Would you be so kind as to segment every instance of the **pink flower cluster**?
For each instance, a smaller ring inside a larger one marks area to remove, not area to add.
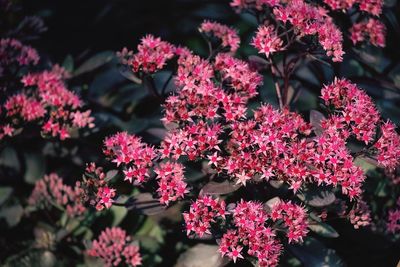
[[[103,171],[103,168],[95,166],[95,163],[91,163],[86,166],[84,177],[82,181],[77,184],[81,189],[80,199],[85,203],[89,203],[92,207],[93,205],[99,211],[105,208],[110,208],[114,202],[113,198],[115,197],[115,189],[108,187],[106,179],[106,175]]]
[[[21,79],[24,86],[24,91],[8,98],[3,107],[5,109],[6,117],[10,122],[2,127],[3,131],[0,134],[0,139],[5,135],[12,136],[18,127],[22,127],[22,122],[29,122],[38,120],[44,134],[49,136],[58,137],[62,140],[70,137],[70,133],[72,129],[83,128],[87,127],[90,128],[94,127],[93,122],[94,118],[90,116],[90,110],[85,111],[81,111],[82,103],[78,96],[71,91],[67,89],[63,81],[65,71],[56,65],[51,71],[44,71],[40,73],[28,74]]]
[[[371,215],[371,211],[367,203],[361,200],[359,200],[355,206],[351,209],[348,215],[349,221],[353,224],[355,229],[359,229],[361,227],[365,227],[371,224],[372,220]]]
[[[324,1],[331,9],[336,10],[344,10],[352,8],[356,3],[358,5],[360,10],[371,14],[375,16],[379,16],[380,15],[382,11],[383,1],[381,0],[324,0]]]
[[[350,29],[350,37],[353,43],[356,44],[365,41],[367,38],[372,45],[381,47],[385,47],[385,43],[386,27],[382,22],[376,19],[370,18],[371,19],[354,24]]]
[[[333,61],[342,61],[343,52],[342,47],[343,38],[341,32],[334,23],[331,17],[327,15],[328,12],[324,8],[315,6],[307,3],[302,0],[291,0],[285,5],[274,8],[273,12],[277,21],[284,23],[290,22],[300,37],[307,35],[317,35],[320,43],[328,56],[332,56]]]
[[[319,136],[314,139],[314,153],[310,158],[310,160],[313,164],[310,171],[318,185],[323,184],[336,186],[340,185],[343,194],[348,195],[350,199],[357,198],[361,196],[362,191],[361,187],[366,177],[365,176],[362,169],[354,164],[353,159],[346,146],[346,142],[336,133],[326,132],[320,136]]]
[[[120,61],[127,64],[132,67],[133,72],[153,73],[161,69],[165,66],[166,62],[174,56],[175,47],[169,43],[162,40],[151,35],[146,35],[148,36],[143,37],[140,43],[137,48],[138,52],[135,54],[125,49],[120,53],[120,57],[124,60]]]
[[[225,203],[223,200],[215,199],[207,195],[199,196],[195,202],[191,204],[190,209],[188,212],[183,213],[183,215],[185,222],[187,234],[188,236],[194,233],[201,237],[207,234],[211,234],[212,223],[216,223],[218,219],[224,219],[226,214],[225,207]]]
[[[234,263],[238,258],[242,258],[246,247],[247,249],[247,254],[257,258],[260,266],[277,266],[282,248],[282,246],[275,237],[276,235],[274,230],[267,223],[269,216],[263,208],[262,204],[250,201],[243,201],[238,203],[232,213],[234,224],[233,228],[229,229],[222,237],[219,246],[219,250],[221,254],[234,260]]]
[[[39,208],[50,209],[56,205],[57,208],[66,209],[68,216],[73,217],[79,216],[83,214],[87,209],[80,203],[79,198],[80,193],[81,195],[81,190],[79,186],[76,186],[73,188],[68,185],[64,184],[62,178],[54,173],[50,174],[45,176],[41,179],[37,181],[31,195],[28,200],[29,205],[34,206]]]
[[[15,39],[5,38],[7,39],[0,39],[0,76],[2,76],[2,69],[12,64],[16,63],[21,66],[34,65],[38,64],[40,58],[36,50],[29,46],[24,45],[19,41]]]
[[[172,95],[166,101],[165,106],[165,116],[163,120],[165,123],[178,122],[190,123],[197,120],[218,120],[222,117],[228,121],[233,121],[245,117],[247,101],[257,94],[256,89],[262,82],[262,77],[251,70],[246,62],[236,59],[227,54],[220,54],[216,56],[214,65],[207,61],[197,56],[192,55],[182,58],[179,62],[179,66],[176,80],[176,84],[179,89],[176,95]],[[219,72],[221,79],[220,85],[214,83],[214,71]]]
[[[267,58],[272,54],[283,50],[283,43],[282,39],[278,37],[277,31],[273,25],[263,25],[258,28],[256,35],[253,39],[252,44],[261,54],[265,54]]]
[[[337,116],[333,116],[326,120],[323,126],[327,132],[334,134],[336,132],[340,132],[343,138],[347,139],[350,135],[354,135],[357,139],[368,144],[374,140],[377,125],[380,119],[379,113],[370,97],[365,92],[361,90],[354,84],[345,79],[338,79],[336,78],[334,82],[324,87],[321,92],[321,97],[327,106],[332,106],[339,112]]]
[[[150,176],[150,169],[153,165],[153,160],[155,159],[156,155],[154,148],[142,142],[140,138],[134,135],[131,135],[125,132],[120,132],[105,139],[104,144],[104,154],[110,158],[118,166],[122,165],[124,168],[125,180],[135,184],[141,184]]]
[[[250,9],[255,9],[259,11],[263,9],[265,7],[270,7],[279,5],[281,1],[279,0],[232,0],[230,4],[233,8],[239,12],[243,10]]]
[[[302,238],[306,236],[308,232],[307,228],[308,226],[307,218],[308,214],[306,213],[305,209],[297,205],[290,202],[285,202],[281,201],[275,205],[273,205],[270,217],[274,221],[282,220],[284,225],[288,228],[287,236],[290,244],[292,241],[297,242],[303,242]]]
[[[396,208],[389,211],[387,226],[387,230],[391,233],[396,233],[400,232],[400,197],[399,197],[396,204],[397,206]]]
[[[160,195],[160,203],[168,205],[169,202],[178,200],[179,198],[183,198],[188,191],[186,187],[188,186],[184,181],[184,167],[182,164],[174,162],[159,163],[161,164],[153,171],[157,174],[156,179],[158,180],[158,184],[159,188],[157,190]]]
[[[400,165],[400,135],[396,131],[395,126],[392,122],[388,121],[381,126],[382,135],[374,145],[374,146],[378,151],[377,159],[379,163],[383,166],[387,168],[393,169]]]
[[[216,38],[220,39],[222,43],[222,47],[230,48],[229,49],[229,51],[234,53],[239,47],[240,43],[240,39],[238,35],[236,30],[230,27],[221,24],[216,22],[204,21],[201,25],[199,29],[199,31],[207,35],[215,36]]]
[[[289,202],[280,202],[273,206],[270,214],[266,211],[261,203],[240,200],[232,211],[224,211],[225,206],[224,201],[222,207],[217,205],[218,201],[213,199],[209,196],[203,196],[191,205],[189,213],[184,213],[185,222],[188,236],[193,232],[201,236],[206,233],[211,234],[211,230],[223,225],[228,227],[221,239],[219,245],[219,250],[222,255],[231,258],[235,263],[238,258],[244,258],[245,251],[249,256],[253,256],[258,259],[260,266],[277,266],[282,247],[276,237],[274,223],[279,221],[283,222],[288,229],[287,236],[290,242],[302,242],[302,238],[307,235],[307,213],[303,208]],[[233,221],[232,225],[223,222],[228,221],[231,217]],[[210,224],[216,222],[218,217],[221,221],[219,224]],[[217,206],[213,211],[213,206]]]
[[[154,164],[153,161],[160,157],[161,151],[154,148],[142,142],[140,138],[136,136],[127,134],[126,132],[121,132],[109,137],[105,139],[104,144],[105,145],[104,154],[111,158],[118,166],[122,165],[124,168],[125,180],[128,180],[136,185],[141,184],[149,179],[151,175],[151,171]],[[184,180],[184,166],[178,162],[166,161],[168,162],[161,163],[156,167],[154,169],[159,188],[157,190],[159,193],[160,199],[160,203],[167,205],[172,201],[175,201],[182,197],[188,192],[186,183]]]
[[[139,250],[139,246],[131,243],[131,239],[124,230],[118,227],[113,227],[111,228],[107,228],[103,231],[101,233],[97,240],[94,240],[92,244],[90,249],[87,250],[87,254],[93,257],[97,257],[101,259],[106,267],[119,266],[122,264],[131,267],[141,266],[142,260]]]

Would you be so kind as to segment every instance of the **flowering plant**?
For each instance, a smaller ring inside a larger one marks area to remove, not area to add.
[[[114,55],[106,52],[96,55],[75,68],[66,60],[62,66],[53,63],[51,68],[38,68],[41,58],[37,51],[15,39],[3,38],[0,44],[0,69],[5,75],[1,85],[6,93],[1,102],[0,142],[4,145],[4,153],[14,153],[17,159],[26,158],[27,166],[38,166],[41,162],[30,160],[24,151],[14,149],[11,139],[40,138],[40,148],[48,162],[35,177],[24,169],[25,181],[33,186],[26,201],[11,197],[12,187],[6,187],[4,201],[17,204],[21,211],[17,221],[33,220],[35,237],[24,255],[29,263],[42,260],[54,265],[56,255],[62,256],[67,266],[69,262],[110,266],[166,266],[176,262],[177,266],[196,266],[195,259],[208,248],[192,244],[207,243],[214,258],[207,266],[241,265],[268,266],[345,266],[339,254],[326,246],[345,232],[339,224],[351,225],[354,231],[368,231],[397,242],[399,236],[400,212],[399,193],[400,137],[396,125],[398,118],[388,116],[364,84],[340,69],[355,62],[373,73],[365,62],[365,54],[371,49],[383,49],[386,44],[386,25],[382,22],[383,2],[377,1],[232,0],[230,4],[234,11],[251,21],[251,35],[244,39],[237,28],[206,19],[198,28],[207,50],[199,55],[186,46],[175,45],[151,34],[145,35],[134,51],[124,48]],[[84,85],[76,85],[76,80],[85,83],[92,72],[97,75],[87,93]],[[105,90],[102,84],[112,76],[118,81]],[[122,81],[129,86],[115,92],[112,88]],[[19,264],[18,257],[8,257],[6,265]],[[175,259],[166,258],[168,249],[174,250]],[[76,259],[69,261],[67,255],[77,255]],[[10,79],[11,68],[18,69]],[[398,88],[386,81],[385,86]]]

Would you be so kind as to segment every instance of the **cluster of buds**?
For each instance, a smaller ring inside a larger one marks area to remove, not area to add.
[[[97,240],[93,241],[91,246],[86,253],[90,256],[100,258],[104,262],[104,266],[109,267],[118,266],[122,265],[132,267],[141,266],[142,260],[139,250],[139,246],[133,243],[131,239],[124,230],[118,227],[113,227],[111,228],[107,228],[103,231],[101,233]]]
[[[65,209],[69,217],[76,217],[82,215],[86,210],[86,209],[79,200],[79,196],[83,193],[78,183],[75,187],[72,187],[63,183],[63,179],[55,173],[50,174],[45,176],[41,179],[37,181],[33,190],[28,200],[29,205],[40,209],[44,209],[51,210],[52,208]]]
[[[82,202],[87,203],[94,207],[99,211],[105,208],[109,209],[114,201],[113,199],[115,196],[115,189],[111,188],[107,185],[106,176],[101,167],[97,167],[94,162],[87,165],[82,181],[78,182],[81,190],[80,198]]]

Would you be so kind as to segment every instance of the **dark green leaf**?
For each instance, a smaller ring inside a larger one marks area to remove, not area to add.
[[[310,223],[308,227],[314,232],[320,235],[321,236],[329,238],[335,238],[339,237],[339,235],[334,228],[327,224],[319,222],[315,222],[311,224]]]
[[[11,187],[0,187],[0,205],[2,205],[11,195],[13,191],[13,188]]]
[[[80,66],[77,68],[73,74],[73,76],[77,76],[94,70],[98,68],[111,61],[114,57],[114,52],[110,51],[105,51],[97,54],[92,57],[86,61]]]

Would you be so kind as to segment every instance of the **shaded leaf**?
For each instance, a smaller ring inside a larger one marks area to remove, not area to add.
[[[142,80],[136,76],[133,72],[128,69],[120,69],[120,71],[121,75],[128,79],[129,80],[133,82],[138,84],[142,84]]]
[[[116,226],[119,225],[126,216],[128,211],[127,210],[125,207],[115,206],[113,205],[110,209],[111,212],[113,216],[112,225],[112,226]]]
[[[160,203],[158,199],[154,199],[152,195],[149,193],[141,193],[133,197],[133,199],[129,201],[127,209],[131,209],[136,210],[146,215],[154,215],[162,212],[165,211],[166,207]]]
[[[110,51],[105,51],[97,54],[90,58],[77,68],[73,74],[73,76],[77,76],[94,70],[98,68],[111,61],[114,57],[114,52]]]
[[[323,189],[317,190],[310,190],[306,191],[302,194],[297,194],[297,197],[304,202],[311,206],[316,207],[322,207],[330,205],[336,200],[334,193],[328,190]]]
[[[72,56],[71,55],[67,55],[64,60],[62,64],[62,67],[67,71],[70,73],[72,73],[74,68],[74,61]]]
[[[2,205],[11,195],[13,191],[13,188],[11,187],[0,187],[0,205]]]
[[[304,244],[296,245],[289,245],[288,248],[299,260],[303,263],[304,267],[344,267],[345,265],[341,258],[339,257],[333,249],[326,248],[322,243],[315,239],[310,237],[305,240]]]
[[[43,155],[44,154],[34,153],[25,153],[26,170],[24,176],[24,180],[29,184],[34,184],[35,182],[43,177],[45,173],[45,159]]]
[[[112,169],[114,170],[110,170],[106,173],[105,180],[106,182],[107,180],[107,182],[114,178],[117,174],[118,176],[118,170],[116,169]]]
[[[225,181],[220,183],[212,181],[206,184],[201,190],[201,194],[218,195],[228,194],[233,192],[237,190],[241,187],[241,184],[236,184],[226,180]]]
[[[22,206],[18,204],[13,206],[3,208],[0,212],[0,218],[4,218],[9,226],[12,227],[13,227],[19,223],[21,219],[24,212],[24,210]]]
[[[335,238],[339,237],[339,235],[334,228],[327,224],[320,222],[316,222],[312,224],[309,224],[308,228],[321,236],[329,238]]]

